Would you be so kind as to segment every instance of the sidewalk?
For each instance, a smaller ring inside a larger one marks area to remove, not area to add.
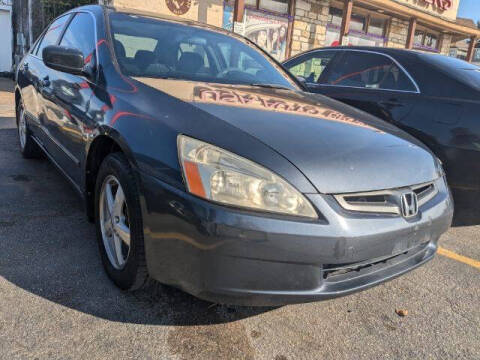
[[[14,101],[14,84],[12,80],[4,78],[0,78],[0,128],[10,128],[14,126],[14,120],[15,114],[14,107],[15,109]]]

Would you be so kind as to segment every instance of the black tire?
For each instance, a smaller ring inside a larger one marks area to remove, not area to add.
[[[139,289],[145,285],[149,279],[145,256],[143,224],[137,183],[134,173],[125,157],[122,153],[112,153],[105,158],[100,167],[96,181],[95,190],[95,223],[98,243],[103,264],[106,271],[111,280],[121,289],[131,291]],[[102,186],[105,180],[109,175],[113,175],[119,182],[125,194],[125,200],[127,205],[130,229],[130,250],[125,265],[122,269],[116,269],[109,260],[105,247],[100,222],[100,197]]]
[[[23,157],[27,159],[38,158],[42,157],[42,151],[34,140],[31,136],[31,133],[28,126],[28,123],[25,118],[23,106],[22,101],[20,101],[18,107],[17,105],[16,114],[17,131],[19,138],[19,143],[20,151]],[[23,145],[20,139],[21,135],[20,130],[20,124],[22,116],[25,123],[25,140]]]

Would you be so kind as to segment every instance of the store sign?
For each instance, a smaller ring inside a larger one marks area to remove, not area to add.
[[[190,10],[191,4],[191,0],[166,0],[166,4],[169,10],[176,15],[182,15],[186,13]]]
[[[447,10],[451,8],[452,8],[453,5],[452,0],[423,0],[424,2],[438,7],[439,8],[443,10]]]
[[[425,12],[437,15],[454,20],[456,19],[459,6],[459,0],[392,0],[397,2],[407,4],[410,6],[418,9]]]

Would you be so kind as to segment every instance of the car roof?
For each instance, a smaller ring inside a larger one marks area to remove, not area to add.
[[[403,49],[382,47],[366,46],[337,46],[335,47],[322,47],[314,49],[309,50],[298,54],[291,58],[286,61],[300,56],[306,54],[320,50],[347,50],[368,51],[380,53],[388,55],[393,56],[393,57],[398,56],[414,58],[418,58],[418,56],[421,52],[414,50]]]

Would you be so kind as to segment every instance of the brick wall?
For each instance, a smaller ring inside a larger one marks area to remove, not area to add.
[[[396,18],[392,18],[390,27],[388,35],[387,47],[398,48],[405,48],[407,41],[409,25],[409,21]]]
[[[324,46],[329,9],[330,0],[297,0],[295,8],[295,19],[293,24],[292,45],[291,54],[292,56],[300,52]]]

